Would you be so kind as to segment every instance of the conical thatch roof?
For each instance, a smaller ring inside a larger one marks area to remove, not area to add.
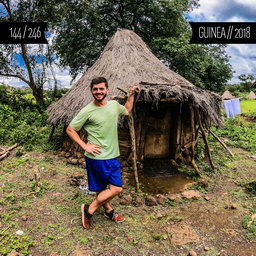
[[[148,101],[155,102],[162,98],[171,97],[175,98],[181,102],[188,101],[193,102],[194,106],[200,110],[202,117],[207,124],[213,123],[217,125],[221,125],[220,111],[221,97],[216,94],[196,87],[184,78],[179,75],[168,68],[152,53],[140,37],[130,30],[124,29],[118,31],[113,35],[98,59],[95,63],[63,97],[57,102],[52,104],[48,109],[49,116],[48,120],[53,126],[60,122],[68,124],[77,113],[93,99],[90,90],[90,82],[94,77],[103,76],[108,80],[110,89],[108,97],[111,98],[114,96],[124,96],[124,93],[117,87],[126,89],[135,84],[140,84],[142,89],[138,98]]]
[[[247,98],[250,99],[256,99],[256,94],[252,91],[248,94]]]
[[[235,99],[233,98],[235,98],[231,93],[231,92],[227,90],[221,95],[223,96],[221,96],[223,100]]]

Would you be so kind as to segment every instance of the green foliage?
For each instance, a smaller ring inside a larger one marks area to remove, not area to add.
[[[228,57],[225,53],[225,46],[213,46],[189,44],[191,36],[191,29],[184,15],[186,13],[198,6],[198,0],[175,0],[171,1],[165,0],[147,0],[143,1],[135,0],[124,0],[120,1],[108,0],[96,1],[98,0],[82,0],[78,1],[67,1],[60,5],[58,1],[51,1],[39,9],[37,15],[42,15],[40,20],[44,19],[57,31],[54,43],[54,47],[60,59],[63,66],[69,66],[73,76],[84,70],[85,67],[90,67],[96,60],[112,35],[119,29],[128,29],[132,30],[142,38],[157,57],[164,61],[166,65],[186,78],[196,85],[200,87],[218,91],[222,90],[228,79],[232,77],[231,67],[228,63]]]
[[[239,116],[234,119],[225,119],[225,123],[223,128],[216,130],[216,134],[220,137],[225,137],[228,139],[224,142],[228,145],[232,146],[239,147],[252,152],[256,152],[256,132],[255,134],[256,124],[254,123],[248,123],[244,121],[243,121]]]
[[[17,250],[16,251],[21,253],[24,255],[29,255],[29,249],[32,245],[33,247],[33,242],[29,235],[25,234],[24,234],[21,236],[16,234],[14,230],[6,230],[2,235],[1,233],[3,239],[1,239],[0,248],[0,255],[6,256],[9,253],[13,250]]]
[[[242,100],[241,103],[241,110],[243,114],[247,115],[254,116],[256,117],[256,100]]]
[[[154,40],[153,51],[157,52],[157,56],[164,60],[165,64],[197,86],[206,89],[218,92],[222,91],[228,80],[232,77],[231,65],[228,63],[229,59],[225,52],[225,47],[221,45],[216,46],[210,45],[204,45],[190,44],[189,41],[191,37],[191,31],[186,31],[179,35],[179,37],[169,37],[163,38],[159,37]]]
[[[30,90],[24,91],[4,86],[0,86],[0,91],[4,94],[0,94],[0,121],[1,125],[0,130],[0,144],[11,144],[18,143],[24,146],[18,149],[17,156],[21,156],[24,152],[39,148],[44,150],[55,149],[60,145],[55,142],[60,141],[59,135],[55,137],[55,141],[50,144],[47,143],[51,127],[47,123],[47,117],[46,109],[36,104],[32,97],[33,97]],[[54,99],[50,90],[49,92],[45,93],[45,103],[46,101],[48,106]],[[60,90],[59,94],[63,94],[64,92]]]

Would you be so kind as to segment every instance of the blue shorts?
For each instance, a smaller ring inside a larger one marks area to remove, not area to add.
[[[121,170],[120,164],[117,158],[115,158],[107,160],[101,160],[91,159],[87,157],[86,158],[86,165],[88,180],[89,190],[97,192],[106,189],[109,184],[111,184],[115,186],[122,187],[122,183]]]

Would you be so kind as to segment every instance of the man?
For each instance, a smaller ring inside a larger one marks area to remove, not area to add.
[[[84,228],[89,228],[92,224],[93,213],[102,205],[105,209],[105,216],[116,222],[121,222],[126,219],[115,211],[110,204],[111,200],[122,191],[122,182],[120,166],[117,158],[120,154],[119,150],[117,129],[118,119],[119,115],[128,115],[132,112],[135,91],[138,90],[138,86],[133,86],[129,94],[126,102],[124,106],[113,100],[107,102],[106,98],[108,91],[108,81],[103,77],[96,77],[91,82],[91,92],[94,98],[94,100],[81,110],[75,118],[71,122],[67,128],[67,133],[73,141],[74,141],[85,151],[86,161],[86,166],[88,178],[89,190],[98,192],[96,198],[89,206],[81,205],[82,219],[82,224]],[[87,143],[83,141],[77,133],[83,126],[88,134]]]

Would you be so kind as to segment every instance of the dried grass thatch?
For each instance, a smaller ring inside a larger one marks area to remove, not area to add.
[[[247,98],[250,99],[256,99],[256,94],[252,91],[248,94]]]
[[[97,76],[105,76],[109,82],[110,87],[108,98],[122,97],[124,94],[119,88],[128,89],[131,85],[140,84],[142,89],[137,99],[144,100],[149,102],[156,103],[160,100],[168,98],[174,98],[178,102],[189,102],[199,110],[203,121],[206,126],[213,124],[219,126],[223,123],[220,114],[221,97],[215,93],[197,88],[184,78],[168,68],[152,53],[140,37],[130,30],[124,29],[116,32],[112,37],[97,61],[61,99],[49,106],[48,110],[49,116],[48,122],[54,125],[60,122],[68,124],[77,113],[92,100],[90,89],[90,83],[92,79]]]
[[[228,100],[236,98],[231,94],[231,92],[227,90],[221,95],[223,96],[221,96],[223,100]]]

